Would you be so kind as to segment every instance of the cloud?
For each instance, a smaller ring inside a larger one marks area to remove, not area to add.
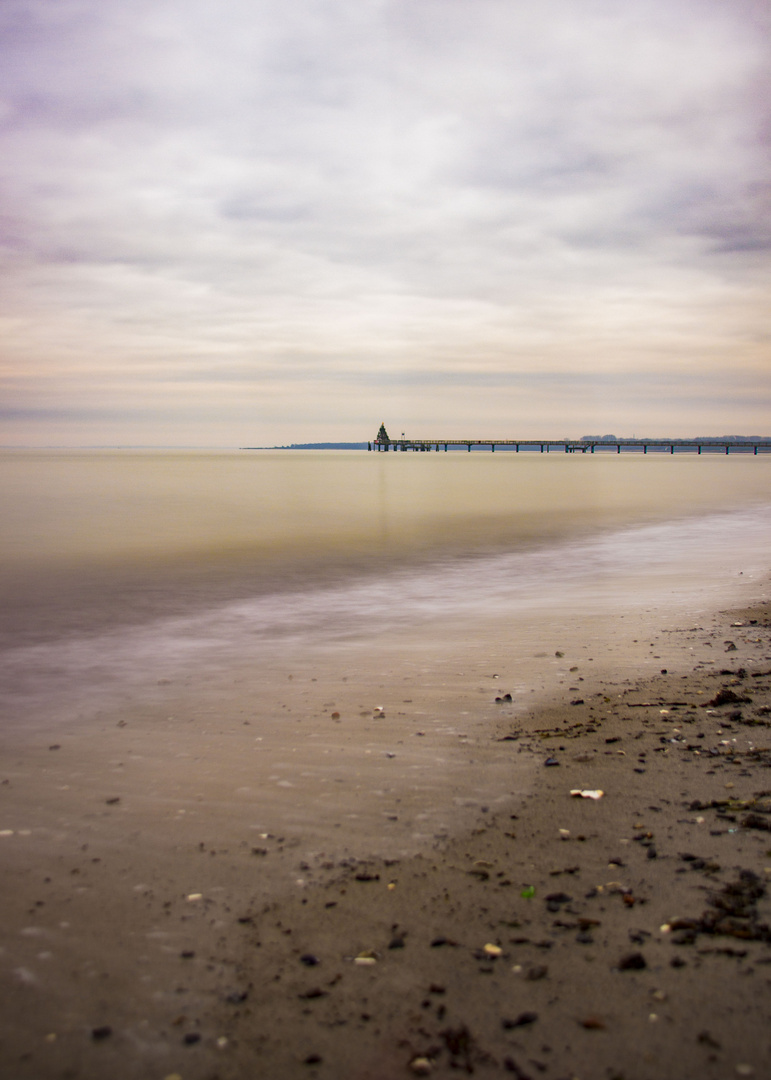
[[[58,396],[64,415],[76,415],[81,395],[96,396],[111,424],[124,401],[127,442],[135,419],[129,400],[169,384],[190,386],[186,441],[195,441],[200,386],[210,385],[221,441],[227,442],[229,406],[238,443],[244,407],[231,388],[249,386],[275,410],[275,441],[293,441],[288,416],[319,437],[331,436],[312,385],[346,386],[341,437],[357,438],[374,381],[393,386],[398,408],[422,386],[438,386],[479,411],[492,385],[519,385],[525,402],[536,402],[531,375],[550,383],[555,404],[583,372],[599,397],[617,379],[631,388],[615,405],[635,423],[647,399],[636,388],[668,369],[702,409],[697,380],[729,364],[767,391],[768,326],[764,288],[771,223],[768,176],[769,22],[767,5],[746,0],[727,5],[711,0],[547,0],[538,6],[509,0],[301,0],[289,5],[270,0],[146,0],[8,0],[0,9],[0,195],[4,209],[0,247],[4,292],[6,398],[23,412]],[[157,400],[159,442],[165,407],[173,424],[186,424],[177,401]],[[417,402],[433,428],[443,420],[428,392]],[[549,395],[538,394],[542,424],[550,419]]]

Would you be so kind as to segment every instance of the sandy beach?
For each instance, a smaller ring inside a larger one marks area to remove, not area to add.
[[[763,582],[737,586],[738,610],[600,615],[556,627],[545,620],[517,665],[503,625],[489,638],[447,651],[431,644],[374,642],[353,651],[344,671],[337,653],[282,654],[207,690],[159,685],[157,701],[115,706],[58,728],[53,722],[4,731],[0,840],[4,860],[0,1059],[4,1076],[35,1079],[104,1077],[209,1080],[259,1076],[369,1078],[467,1074],[560,1080],[766,1076],[769,1057],[771,790],[771,611]]]

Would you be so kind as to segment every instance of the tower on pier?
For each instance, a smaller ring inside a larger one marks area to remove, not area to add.
[[[384,423],[381,423],[375,442],[376,444],[388,446],[391,441],[386,431]]]

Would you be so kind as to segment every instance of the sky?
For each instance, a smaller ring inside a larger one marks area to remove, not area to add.
[[[380,425],[415,438],[771,435],[771,4],[766,0],[289,0],[3,0],[0,4],[0,445],[233,446],[372,439]]]

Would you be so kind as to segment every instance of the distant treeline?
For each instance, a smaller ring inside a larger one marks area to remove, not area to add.
[[[326,442],[284,445],[271,447],[270,449],[317,449],[358,450],[367,449],[369,443],[365,441],[363,442]]]
[[[756,435],[748,436],[737,435],[717,436],[711,435],[709,436],[697,436],[693,437],[694,441],[715,441],[725,443],[740,443],[764,441],[771,439],[771,436],[760,436]],[[604,435],[600,436],[582,436],[580,441],[585,442],[611,442],[615,443],[631,437],[627,436],[617,437],[614,435]],[[641,441],[648,441],[648,437],[642,436],[632,436],[631,438]],[[662,441],[659,437],[658,441]]]

